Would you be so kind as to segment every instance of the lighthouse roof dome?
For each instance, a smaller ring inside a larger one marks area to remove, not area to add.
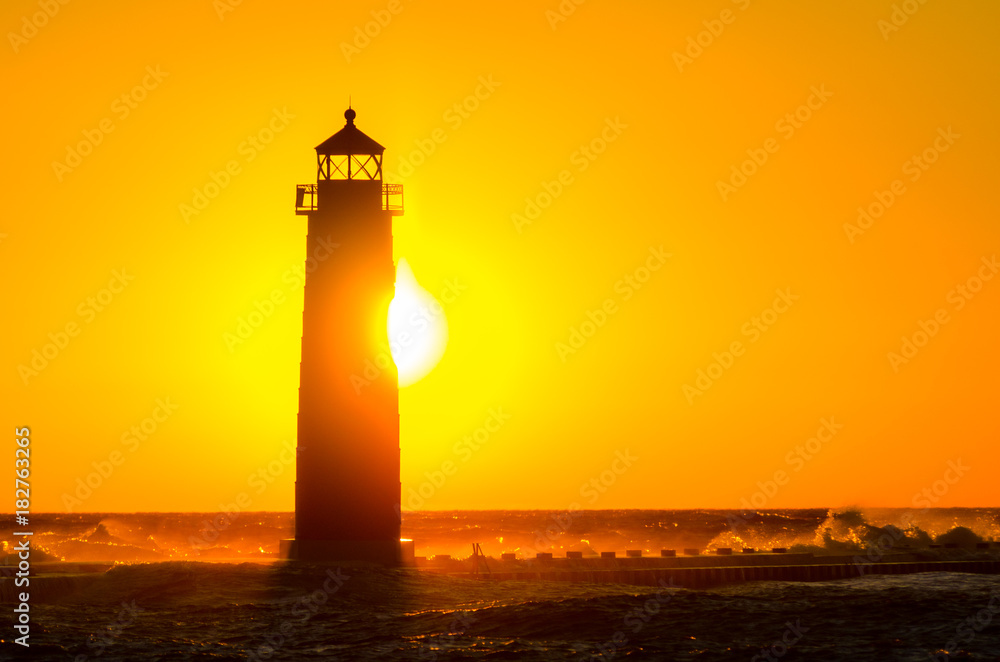
[[[360,130],[354,125],[355,111],[349,108],[345,113],[346,124],[343,128],[316,147],[317,153],[321,155],[350,155],[363,154],[380,155],[384,152],[385,148]]]

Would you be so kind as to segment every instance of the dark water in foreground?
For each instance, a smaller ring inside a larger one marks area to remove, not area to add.
[[[125,566],[86,579],[76,596],[32,607],[35,621],[29,659],[171,660],[322,659],[357,660],[583,660],[602,653],[609,659],[690,660],[750,660],[763,651],[785,660],[927,660],[932,652],[962,650],[973,659],[996,660],[1000,654],[1000,597],[995,576],[942,573],[864,578],[823,583],[757,583],[706,591],[640,589],[636,587],[551,583],[490,583],[408,572],[336,569],[277,566],[170,562],[153,566]]]
[[[31,600],[31,648],[13,645],[11,624],[0,630],[0,659],[79,660],[587,660],[592,658],[630,660],[894,660],[963,659],[1000,661],[1000,576],[951,573],[864,577],[821,583],[757,582],[706,590],[536,582],[494,582],[460,579],[414,571],[295,565],[274,561],[263,543],[286,525],[288,514],[252,514],[231,523],[210,546],[195,546],[204,514],[57,516],[44,531],[38,518],[35,535],[39,546],[70,561],[156,553],[164,561],[123,563],[103,572],[59,574],[39,583]],[[660,522],[689,541],[700,536],[708,544],[726,532],[715,531],[717,511],[595,511],[581,527],[612,533],[632,544],[649,539]],[[808,542],[816,548],[860,546],[879,529],[858,514],[828,519],[824,511],[778,511],[742,532],[777,541],[783,525],[787,536],[804,536],[805,522],[819,518]],[[498,522],[507,521],[502,537],[538,541],[541,526],[559,513],[478,513],[479,530],[471,529],[488,554]],[[908,530],[912,542],[940,535],[991,537],[998,511],[938,511],[942,529]],[[468,530],[470,514],[440,513],[415,517],[423,533]],[[572,526],[542,536],[554,547],[581,544]],[[221,540],[230,557],[239,552],[252,562],[208,562]]]

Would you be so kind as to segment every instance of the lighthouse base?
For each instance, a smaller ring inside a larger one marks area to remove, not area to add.
[[[283,559],[322,563],[329,562],[366,562],[392,567],[414,566],[414,541],[406,539],[395,541],[351,541],[327,540],[282,539],[280,543],[279,555]]]

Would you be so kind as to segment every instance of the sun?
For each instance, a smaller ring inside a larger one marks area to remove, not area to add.
[[[389,306],[388,321],[388,337],[392,357],[397,367],[399,388],[409,386],[424,377],[437,365],[444,353],[448,338],[447,320],[441,303],[418,283],[409,264],[404,257],[397,263],[395,296]]]

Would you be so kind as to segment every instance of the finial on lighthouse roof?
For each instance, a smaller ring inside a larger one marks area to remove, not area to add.
[[[350,108],[344,112],[344,116],[349,124],[353,124],[353,122],[356,116],[356,112]]]

